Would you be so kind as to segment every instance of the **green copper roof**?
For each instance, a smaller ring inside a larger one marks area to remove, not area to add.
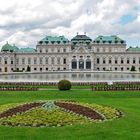
[[[19,52],[24,53],[33,53],[37,51],[33,48],[26,47],[28,48],[23,48],[19,49],[18,53]]]
[[[89,37],[85,35],[77,35],[71,39],[72,44],[74,45],[81,44],[85,44],[89,45],[92,41],[93,40]]]
[[[11,45],[7,42],[4,46],[3,44],[1,51],[4,51],[15,52],[19,50],[18,47],[17,48],[14,44],[13,46]]]
[[[125,44],[125,41],[120,38],[119,37],[115,35],[109,36],[100,36],[102,35],[98,36],[93,42],[95,43],[102,44]]]
[[[46,37],[39,41],[38,43],[41,44],[64,44],[69,43],[69,40],[63,36],[46,36]]]
[[[126,50],[129,52],[140,52],[140,48],[139,47],[133,48],[134,47],[130,47]]]
[[[86,41],[87,40],[92,41],[92,39],[85,35],[78,35],[74,37],[73,37],[71,41],[83,40]]]

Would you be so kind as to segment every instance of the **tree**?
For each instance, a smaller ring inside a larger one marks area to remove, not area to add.
[[[29,65],[27,66],[27,70],[25,71],[30,72],[31,70],[31,69]]]
[[[130,71],[136,71],[135,66],[132,66]]]

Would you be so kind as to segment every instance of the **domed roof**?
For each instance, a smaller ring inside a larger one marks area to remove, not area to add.
[[[71,41],[73,45],[82,44],[90,45],[92,43],[92,39],[89,37],[85,35],[79,35],[77,34],[76,36],[71,39]]]
[[[76,41],[80,40],[87,41],[85,40],[91,41],[93,40],[89,37],[85,35],[75,35],[77,36],[73,37],[71,41]]]
[[[11,45],[7,42],[4,46],[3,44],[1,51],[11,52],[15,52],[19,50],[18,47],[17,48],[14,44],[13,46]]]
[[[64,37],[66,36],[47,36],[38,42],[40,44],[38,45],[45,44],[50,44],[48,45],[53,44],[63,44],[61,45],[66,44],[70,43],[68,42],[70,41],[66,38]]]
[[[16,52],[20,49],[16,46],[15,47],[15,43],[12,47],[13,47],[14,52]]]

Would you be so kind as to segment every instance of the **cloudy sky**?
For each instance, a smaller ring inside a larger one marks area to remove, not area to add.
[[[47,35],[64,35],[70,39],[78,32],[82,34],[85,32],[93,39],[100,35],[118,35],[127,41],[128,46],[132,45],[135,46],[140,46],[140,0],[0,0],[0,47],[7,41],[12,44],[16,44],[19,47],[35,47],[37,41],[41,39]]]

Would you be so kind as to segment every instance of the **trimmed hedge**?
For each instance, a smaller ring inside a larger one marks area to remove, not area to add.
[[[71,82],[67,80],[62,80],[60,81],[59,81],[58,85],[58,89],[61,90],[70,90],[71,88]]]

